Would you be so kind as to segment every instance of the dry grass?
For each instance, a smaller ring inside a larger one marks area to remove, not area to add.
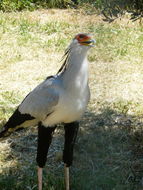
[[[61,64],[60,61],[64,51],[70,40],[76,33],[83,32],[89,32],[93,34],[97,41],[96,47],[91,50],[89,56],[90,62],[90,77],[91,99],[87,112],[81,122],[81,125],[75,148],[75,155],[74,164],[71,170],[72,178],[72,189],[77,190],[142,190],[143,168],[142,156],[143,152],[142,131],[143,121],[142,117],[143,113],[142,109],[143,95],[142,97],[143,87],[142,83],[143,81],[142,72],[143,74],[142,60],[143,56],[142,27],[139,23],[133,23],[128,20],[127,16],[121,20],[117,20],[113,23],[108,24],[103,22],[101,17],[96,15],[87,15],[81,10],[57,10],[51,9],[31,12],[11,13],[0,13],[0,43],[1,47],[0,54],[0,67],[1,71],[0,76],[0,88],[1,92],[0,97],[0,125],[2,126],[27,93],[49,75],[56,73]],[[22,132],[14,134],[7,139],[0,143],[0,184],[1,190],[29,190],[36,189],[36,179],[35,158],[36,152],[37,132],[36,127]],[[44,186],[44,190],[60,190],[64,189],[62,169],[63,171],[63,166],[61,161],[63,144],[63,131],[61,127],[56,131],[48,157],[48,162],[45,171]]]

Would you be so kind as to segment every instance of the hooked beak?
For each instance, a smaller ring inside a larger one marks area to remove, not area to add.
[[[95,46],[96,41],[92,39],[90,40],[80,42],[82,46],[83,45],[93,47]]]

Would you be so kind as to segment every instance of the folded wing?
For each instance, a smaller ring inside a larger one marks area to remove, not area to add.
[[[44,120],[47,116],[48,115],[53,112],[55,107],[58,103],[59,97],[59,93],[58,91],[59,85],[57,85],[56,78],[52,77],[51,77],[47,79],[35,88],[34,90],[29,93],[16,110],[5,125],[3,130],[0,133],[0,137],[6,136],[10,133],[18,128],[25,127],[36,124],[40,121]]]

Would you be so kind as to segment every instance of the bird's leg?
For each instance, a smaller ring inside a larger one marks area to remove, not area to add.
[[[65,141],[63,155],[63,160],[65,164],[64,166],[65,176],[65,180],[66,190],[69,190],[70,189],[69,180],[70,176],[69,178],[69,168],[72,164],[73,158],[73,150],[75,142],[76,139],[79,126],[79,123],[77,122],[72,122],[74,123],[65,124],[64,128],[65,130]]]
[[[43,168],[40,168],[38,165],[38,190],[42,190],[42,176]]]
[[[39,122],[38,131],[38,143],[37,152],[37,156],[36,160],[38,165],[38,190],[42,190],[42,173],[43,167],[44,167],[47,160],[47,156],[48,150],[52,140],[52,135],[56,127],[45,127],[40,123]]]
[[[66,190],[69,190],[70,187],[69,182],[69,167],[66,166],[66,164],[64,164],[64,170],[65,180],[65,184]]]

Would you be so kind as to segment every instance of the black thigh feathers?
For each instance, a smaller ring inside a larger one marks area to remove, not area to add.
[[[52,136],[54,131],[56,127],[46,127],[41,124],[41,122],[40,121],[38,128],[38,143],[37,154],[37,158],[36,158],[38,166],[42,168],[45,166],[47,158],[48,151],[52,140]],[[73,157],[73,150],[77,134],[79,126],[79,123],[77,122],[72,122],[74,123],[69,123],[64,125],[65,133],[65,139],[63,155],[63,160],[67,167],[71,166],[72,165]]]
[[[47,158],[47,156],[50,144],[51,144],[52,138],[53,133],[56,127],[44,127],[41,123],[40,121],[38,128],[38,143],[37,152],[37,156],[36,160],[39,167],[43,168],[45,165]]]
[[[16,127],[20,125],[26,121],[35,119],[34,117],[29,114],[21,114],[17,108],[11,117],[10,117],[7,123],[6,123],[2,132],[0,132],[0,138],[9,135],[6,133],[9,133],[9,131],[12,131],[16,129]]]
[[[76,139],[79,127],[79,123],[78,122],[75,122],[71,123],[65,124],[64,128],[65,130],[65,140],[63,154],[63,161],[66,165],[68,167],[72,165],[73,157],[73,152],[74,146]]]

